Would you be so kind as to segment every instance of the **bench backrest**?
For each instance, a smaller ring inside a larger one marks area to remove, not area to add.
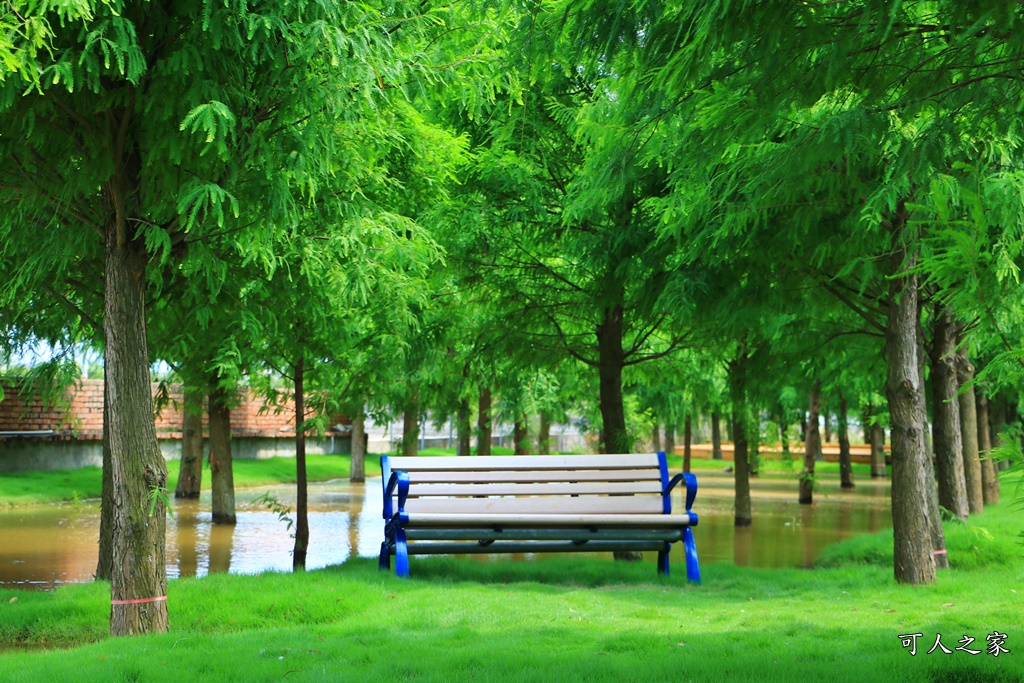
[[[663,492],[669,484],[667,463],[664,453],[628,455],[407,457],[384,456],[381,460],[385,489],[392,471],[405,471],[410,477],[409,495],[404,510],[411,513],[494,514],[663,514],[671,511],[669,498]],[[393,501],[385,500],[384,515],[387,519],[396,508]]]

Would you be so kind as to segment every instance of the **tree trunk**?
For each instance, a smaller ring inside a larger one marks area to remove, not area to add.
[[[865,406],[862,414],[861,421],[863,428],[863,443],[870,446],[872,444],[871,425],[874,414],[874,406],[870,403]]]
[[[746,432],[746,376],[748,356],[742,352],[729,363],[728,378],[733,409],[732,427],[734,448],[734,478],[735,496],[734,527],[748,527],[752,525],[752,515],[748,461],[748,446]]]
[[[602,420],[602,433],[605,453],[629,453],[631,449],[626,430],[624,407],[622,391],[622,374],[624,363],[624,354],[622,346],[623,332],[623,308],[620,304],[605,309],[604,318],[597,328],[596,332],[599,356],[599,397]]]
[[[530,443],[528,431],[527,419],[524,415],[522,418],[514,423],[513,435],[514,447],[514,455],[528,455],[530,451]]]
[[[353,419],[351,437],[350,483],[365,483],[365,461],[367,446],[365,427],[365,410],[361,404],[356,410]]]
[[[419,449],[419,402],[417,394],[413,394],[406,405],[403,418],[402,456],[416,456]]]
[[[211,473],[212,503],[212,516],[214,524],[236,524],[236,519],[230,422],[229,393],[214,382],[211,386],[208,398],[209,428],[209,461]]]
[[[660,425],[656,422],[652,430],[652,446],[654,452],[662,452],[661,435],[661,429]]]
[[[839,399],[839,408],[837,428],[840,451],[839,457],[841,480],[841,488],[847,489],[851,489],[855,487],[853,479],[852,465],[848,432],[848,407],[845,397],[840,392]]]
[[[471,442],[472,430],[470,422],[470,408],[468,399],[464,398],[460,400],[457,420],[458,442],[457,455],[462,456],[467,456],[471,454]]]
[[[879,424],[876,423],[871,425],[870,429],[871,439],[871,476],[874,478],[886,478],[886,461],[884,447],[884,428]]]
[[[114,506],[113,485],[113,470],[111,458],[109,435],[111,426],[109,415],[109,407],[108,394],[104,383],[103,422],[102,457],[101,511],[98,560],[95,579],[110,581],[113,561],[113,510]]]
[[[935,474],[934,459],[934,451],[930,443],[931,433],[928,422],[925,370],[929,356],[925,349],[926,334],[921,322],[923,307],[923,302],[919,297],[917,319],[918,357],[918,373],[919,385],[922,389],[919,418],[922,425],[925,442],[925,453],[931,457],[932,467],[927,467],[925,473],[928,478],[930,531],[935,569],[943,569],[949,566],[945,545],[942,517]]]
[[[179,477],[175,492],[175,499],[198,499],[200,495],[203,459],[203,434],[202,421],[204,392],[200,389],[186,386],[183,393],[181,456]]]
[[[958,383],[962,389],[958,393],[963,449],[963,462],[968,503],[970,514],[981,514],[984,510],[983,476],[979,452],[977,421],[977,411],[973,385],[974,367],[969,360],[965,346],[961,345],[957,353],[956,363]]]
[[[813,503],[813,489],[815,469],[815,463],[817,459],[817,455],[821,450],[821,445],[819,429],[820,393],[821,386],[820,381],[814,381],[809,393],[809,409],[805,440],[804,468],[800,476],[799,487],[799,503],[807,505]]]
[[[299,355],[294,365],[294,383],[296,466],[297,484],[295,538],[293,552],[293,571],[305,571],[309,537],[308,512],[308,488],[307,484],[304,395],[304,355]]]
[[[713,411],[711,416],[712,436],[712,460],[722,460],[723,458],[721,444],[721,434],[720,415],[717,411]]]
[[[540,416],[540,423],[538,433],[538,455],[546,455],[550,454],[550,431],[551,423],[549,418],[545,412],[541,411]]]
[[[751,425],[754,429],[755,438],[751,439],[748,431],[746,434],[748,445],[748,471],[750,477],[759,477],[760,453],[760,444],[761,446],[759,427],[755,419]]]
[[[105,393],[108,409],[105,435],[109,444],[112,501],[111,534],[112,542],[110,630],[113,636],[167,631],[165,538],[167,510],[165,504],[167,468],[157,442],[150,380],[145,308],[146,268],[149,257],[143,242],[133,238],[135,226],[129,226],[124,213],[124,203],[131,186],[120,180],[132,170],[117,169],[117,177],[105,189],[117,209],[106,230],[104,325],[105,349]]]
[[[989,412],[987,395],[982,391],[976,391],[977,425],[977,430],[979,446],[979,455],[982,459],[983,496],[985,505],[997,504],[999,500],[998,478],[993,461],[988,457],[992,447],[991,436],[989,428]]]
[[[935,565],[932,547],[929,496],[931,462],[926,451],[922,416],[923,394],[918,368],[917,317],[918,292],[917,277],[913,272],[916,258],[909,258],[906,264],[898,264],[894,277],[890,279],[890,305],[886,335],[887,393],[892,431],[892,482],[891,489],[894,543],[894,576],[899,583],[926,584],[935,582]]]
[[[958,385],[956,367],[956,340],[958,331],[948,310],[939,307],[935,315],[931,357],[932,367],[933,442],[937,466],[939,504],[961,519],[965,519],[969,512],[962,453],[963,449],[959,405],[957,395]]]
[[[792,458],[791,449],[788,434],[788,426],[785,422],[784,413],[780,409],[778,416],[778,422],[781,448],[783,461],[789,462]]]
[[[684,423],[684,444],[683,467],[683,472],[690,472],[691,460],[692,426],[691,414],[687,413]]]
[[[673,456],[675,449],[675,437],[676,435],[675,426],[667,423],[664,428],[664,448],[666,453]]]
[[[480,390],[478,406],[478,427],[477,432],[478,444],[477,451],[478,455],[491,455],[491,442],[492,438],[491,431],[491,417],[490,415],[492,399],[490,387],[482,387]]]
[[[1007,421],[1007,402],[1004,396],[998,396],[989,400],[989,413],[990,419],[989,423],[990,437],[990,442],[994,448],[999,446],[1002,442],[1004,437],[1002,433]],[[999,486],[999,477],[998,473],[1002,470],[1002,462],[998,461],[993,461],[993,465],[996,476],[995,480],[998,488]]]
[[[824,437],[824,443],[832,443],[832,438],[831,417],[826,405],[821,416],[822,418]]]

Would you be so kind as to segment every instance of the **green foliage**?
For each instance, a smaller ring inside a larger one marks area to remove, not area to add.
[[[290,516],[291,508],[281,503],[269,490],[253,500],[253,504],[265,507],[277,516],[278,520],[286,524],[286,529],[290,531],[295,521]]]

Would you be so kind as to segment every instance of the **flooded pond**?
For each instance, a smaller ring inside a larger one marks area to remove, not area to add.
[[[813,506],[798,506],[796,474],[764,474],[752,480],[754,527],[735,530],[732,511],[733,475],[720,471],[698,470],[699,490],[694,508],[701,520],[694,533],[701,563],[729,562],[757,567],[810,567],[823,549],[846,538],[891,527],[888,481],[858,481],[854,492],[841,492],[837,480],[823,476]],[[173,501],[174,517],[167,522],[167,567],[169,577],[203,576],[212,572],[257,573],[263,571],[290,571],[293,540],[285,522],[253,500],[268,491],[283,504],[294,508],[294,488],[284,486],[237,492],[238,523],[233,527],[212,524],[208,492],[198,501]],[[62,584],[91,581],[97,563],[99,514],[97,502],[26,507],[0,511],[0,587],[48,589]],[[310,544],[306,566],[311,569],[340,563],[352,557],[377,557],[383,533],[380,479],[373,480],[362,486],[339,481],[309,485]],[[683,563],[681,544],[673,544],[672,560],[678,569]],[[674,510],[683,508],[681,497],[673,501]]]

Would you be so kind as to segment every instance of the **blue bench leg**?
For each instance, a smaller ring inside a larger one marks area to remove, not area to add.
[[[701,584],[701,579],[697,553],[693,533],[690,527],[684,528],[684,538],[683,538],[687,569],[687,577],[689,581],[697,584]]]
[[[379,570],[390,570],[390,549],[387,541],[382,542],[379,558]]]
[[[670,544],[666,543],[664,548],[658,552],[658,573],[667,576],[670,574],[670,557],[669,559]]]
[[[410,571],[406,535],[404,529],[399,528],[396,532],[395,537],[395,543],[396,575],[400,577],[410,578]]]

